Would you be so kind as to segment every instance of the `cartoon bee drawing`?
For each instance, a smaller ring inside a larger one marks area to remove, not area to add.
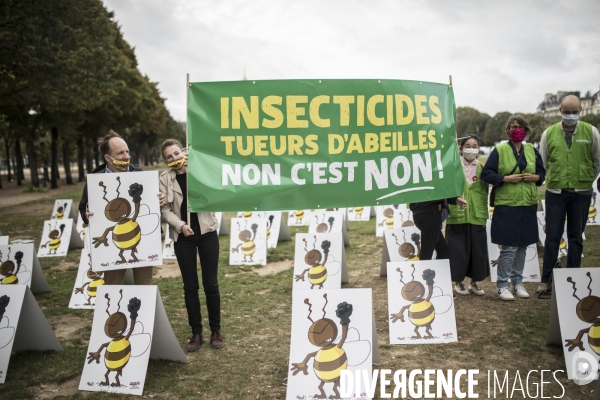
[[[304,210],[297,210],[292,213],[292,218],[293,216],[296,220],[296,224],[301,224],[305,215],[305,214]]]
[[[89,267],[86,273],[86,275],[89,281],[84,283],[80,288],[76,288],[73,293],[77,294],[79,293],[83,294],[86,299],[85,305],[94,305],[95,303],[97,291],[98,287],[104,284],[103,276],[103,272],[93,271],[91,265],[91,254],[88,253],[88,265]],[[87,285],[87,290],[83,291],[86,287]]]
[[[355,220],[360,220],[364,211],[364,207],[355,207],[349,209],[349,213],[354,214]]]
[[[119,259],[114,264],[122,264],[143,261],[138,259],[136,255],[138,246],[141,240],[142,235],[147,235],[155,231],[159,224],[159,218],[157,214],[150,214],[148,206],[140,204],[143,191],[143,185],[136,183],[131,184],[128,191],[129,196],[132,198],[135,208],[133,216],[130,216],[132,208],[130,203],[126,198],[121,198],[119,190],[121,185],[121,181],[120,176],[117,176],[118,185],[116,191],[117,197],[110,201],[106,198],[107,188],[102,181],[98,184],[104,189],[104,194],[103,198],[107,203],[104,212],[105,217],[111,222],[116,222],[116,225],[107,228],[101,237],[93,237],[93,244],[97,248],[100,244],[109,247],[107,235],[112,231],[112,240],[114,244],[119,250]],[[128,261],[124,258],[124,251],[129,250],[132,258]],[[141,212],[141,206],[144,206],[144,213]]]
[[[65,224],[61,224],[59,227],[60,229],[60,233],[56,228],[56,221],[55,226],[53,230],[50,224],[48,225],[51,230],[48,235],[49,241],[48,241],[40,247],[49,249],[48,255],[52,254],[52,250],[56,255],[57,250],[61,245],[61,238],[65,228]]]
[[[322,289],[325,282],[328,276],[328,266],[330,271],[329,276],[335,276],[340,271],[341,267],[340,262],[332,261],[326,266],[328,260],[331,242],[327,240],[322,241],[321,248],[323,250],[323,254],[315,248],[317,238],[315,234],[313,245],[313,249],[308,252],[307,247],[308,244],[305,238],[301,239],[305,242],[304,249],[306,253],[304,259],[305,263],[310,266],[301,273],[295,276],[296,282],[300,281],[305,281],[305,276],[308,271],[308,281],[311,285],[311,289],[313,289],[315,285],[319,285],[318,289]]]
[[[403,274],[400,268],[395,269],[400,273],[400,282],[404,285],[401,290],[402,297],[411,303],[402,307],[399,313],[391,314],[390,318],[394,324],[397,320],[404,322],[404,313],[408,308],[408,317],[411,323],[415,326],[413,339],[428,339],[435,338],[431,332],[432,324],[436,315],[436,311],[432,298],[436,297],[445,302],[451,302],[448,307],[440,303],[440,309],[444,309],[444,311],[438,311],[438,314],[443,314],[451,308],[452,297],[448,295],[444,295],[439,287],[435,287],[441,291],[439,295],[433,296],[434,286],[435,271],[430,269],[423,270],[422,279],[427,283],[428,293],[425,298],[425,288],[422,283],[414,280],[415,267],[412,263],[412,279],[409,283],[404,283],[403,278]],[[426,336],[422,337],[419,332],[420,327],[425,327]]]
[[[591,202],[588,213],[588,223],[596,223],[595,219],[597,215],[597,210],[595,206],[596,196],[597,196],[596,192],[593,192]]]
[[[82,229],[78,232],[80,237],[85,244],[85,240],[87,233],[87,232],[89,225],[88,223],[83,223],[82,225]]]
[[[0,251],[0,275],[4,276],[1,281],[1,284],[28,284],[31,274],[22,264],[22,260],[24,255],[22,251],[17,251],[14,256],[16,263],[10,260],[11,248],[9,246],[6,261],[2,262],[2,251]]]
[[[392,209],[389,207],[384,210],[382,214],[387,219],[385,219],[378,224],[378,226],[383,227],[389,229],[393,229],[394,227],[394,209],[398,209],[399,204],[395,204]]]
[[[328,303],[327,294],[323,294],[326,303],[323,307],[323,318],[313,322],[311,317],[312,305],[307,297],[303,302],[309,306],[308,320],[312,323],[308,330],[308,338],[309,342],[320,349],[308,354],[301,363],[292,363],[293,377],[302,371],[304,375],[308,375],[308,361],[314,357],[313,368],[315,375],[320,381],[318,388],[320,392],[312,397],[320,399],[326,398],[324,387],[326,383],[332,383],[334,394],[329,396],[330,399],[340,399],[339,391],[341,370],[346,370],[348,366],[354,366],[362,364],[369,357],[371,346],[368,340],[361,340],[355,328],[357,340],[347,342],[349,335],[349,328],[350,318],[354,307],[346,302],[339,303],[335,312],[340,321],[342,328],[342,335],[338,343],[334,343],[338,335],[338,327],[334,321],[326,317],[325,309]],[[348,354],[353,354],[353,364],[349,363]]]
[[[4,348],[11,343],[14,337],[15,333],[15,328],[10,325],[9,318],[4,316],[6,309],[10,301],[10,297],[6,295],[2,295],[0,298],[0,349]]]
[[[589,295],[581,300],[576,294],[576,284],[571,277],[566,278],[568,282],[572,283],[573,289],[573,295],[578,301],[576,308],[576,314],[580,320],[586,323],[592,324],[590,328],[585,328],[580,330],[575,339],[567,339],[565,345],[570,353],[577,347],[580,351],[585,351],[581,340],[584,334],[588,334],[588,342],[590,349],[594,351],[597,355],[600,355],[600,297],[592,295],[592,290],[590,286],[592,282],[591,272],[585,273],[589,278],[589,283],[587,287],[589,291]]]
[[[118,308],[116,312],[112,314],[109,313],[110,303],[110,298],[107,292],[105,295],[107,302],[106,312],[108,315],[104,328],[105,335],[112,340],[101,345],[99,349],[95,352],[89,352],[87,359],[89,364],[94,361],[99,364],[102,351],[105,348],[104,361],[107,371],[105,375],[105,381],[98,383],[102,386],[120,387],[121,385],[119,378],[123,375],[123,370],[128,363],[131,357],[138,357],[146,352],[150,345],[150,335],[143,332],[143,326],[139,321],[142,331],[138,334],[134,335],[136,344],[133,347],[137,353],[132,352],[132,346],[130,340],[133,342],[132,334],[136,326],[136,321],[141,305],[141,300],[135,297],[130,299],[127,308],[129,312],[131,323],[130,328],[126,334],[128,324],[126,315],[120,311],[120,303],[123,297],[123,291],[122,288],[119,292],[121,296],[118,303]],[[114,384],[109,382],[109,374],[116,371]]]
[[[274,216],[275,215],[269,215],[267,225],[267,240],[270,239],[271,232],[271,228],[273,224]]]
[[[67,208],[68,204],[69,203],[64,203],[64,205],[58,207],[56,211],[57,211],[56,214],[51,217],[51,219],[55,219],[59,220],[63,219],[64,215],[64,210]]]
[[[401,227],[406,227],[415,226],[414,222],[410,219],[410,215],[411,211],[409,209],[408,214],[409,214],[406,221],[404,221],[404,216],[401,212],[400,214],[401,222],[402,220]]]
[[[245,211],[247,212],[242,212],[238,213],[238,218],[251,218],[252,216],[252,211]]]
[[[242,230],[238,220],[238,229],[240,232],[238,238],[242,243],[239,244],[231,249],[232,253],[236,252],[240,253],[240,246],[241,248],[241,252],[243,255],[243,262],[253,262],[253,256],[256,251],[257,247],[255,241],[257,234],[258,224],[254,223],[251,226],[252,233],[246,229]]]
[[[316,220],[318,225],[317,224],[316,231],[318,233],[327,233],[331,232],[335,219],[333,216],[328,218],[328,220],[329,228],[328,226],[324,221],[326,215],[324,213],[323,215],[323,219],[321,223],[319,223],[319,220],[318,215],[315,215]]]
[[[406,233],[403,229],[403,243],[399,245],[398,238],[395,233],[392,233],[395,239],[398,246],[398,251],[399,255],[405,258],[409,261],[416,261],[420,260],[420,235],[416,232],[411,234],[411,239],[416,245],[417,249],[409,242],[407,242],[405,235]]]

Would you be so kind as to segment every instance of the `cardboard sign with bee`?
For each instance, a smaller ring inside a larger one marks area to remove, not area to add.
[[[294,271],[293,290],[314,289],[341,289],[341,283],[348,283],[349,281],[342,232],[336,232],[334,233],[300,233],[296,234],[296,239],[294,265]]]
[[[76,309],[94,309],[98,288],[105,283],[104,280],[103,271],[93,271],[91,267],[91,255],[86,247],[82,251],[77,276],[74,285],[69,304],[69,308]]]
[[[395,204],[391,205],[376,206],[376,237],[382,237],[385,229],[392,229],[404,226],[409,226],[407,221],[412,220],[412,213],[407,208],[405,204]],[[406,217],[402,213],[406,211]]]
[[[170,234],[172,229],[170,225],[166,224],[166,227],[163,248],[163,259],[176,259],[174,248],[174,244],[175,242],[171,239]]]
[[[91,242],[89,234],[89,225],[88,223],[84,223],[82,218],[78,218],[77,220],[76,227],[76,231],[83,243],[85,248],[89,250]]]
[[[543,247],[545,242],[546,236],[546,211],[538,211],[537,214],[538,228],[539,242]],[[566,255],[568,248],[567,223],[565,220],[565,224],[559,247],[559,255]],[[585,239],[585,232],[582,238]]]
[[[157,171],[135,172],[103,174],[88,174],[87,180],[89,211],[93,213],[89,218],[90,226],[92,269],[96,271],[102,271],[158,265],[162,265],[160,218],[158,175]]]
[[[387,269],[389,324],[390,344],[421,344],[454,342],[458,340],[452,289],[449,260],[428,260],[427,261],[387,262]]]
[[[31,350],[45,351],[49,350],[62,351],[63,349],[32,293],[26,285],[0,285],[0,385],[5,382],[10,359],[12,352]]]
[[[223,212],[214,212],[215,216],[218,222],[217,233],[220,236],[229,234],[229,231],[226,220],[225,215]]]
[[[15,285],[22,285],[30,287],[32,292],[37,293],[50,291],[50,288],[46,280],[37,257],[34,245],[33,243],[22,244],[0,245],[0,286]]]
[[[350,221],[359,221],[366,222],[370,220],[371,212],[371,206],[366,206],[364,207],[353,207],[347,208],[347,219]]]
[[[312,210],[308,233],[322,233],[341,232],[343,235],[344,246],[349,246],[349,239],[347,231],[346,221],[344,215],[345,211]]]
[[[5,245],[9,244],[9,236],[0,236],[0,245]]]
[[[142,395],[149,359],[165,359],[187,363],[188,361],[169,323],[157,286],[151,285],[125,286],[117,285],[103,285],[98,288],[92,329],[79,387],[80,390]]]
[[[420,260],[421,242],[421,234],[419,229],[415,225],[404,227],[384,230],[384,237],[382,251],[382,257],[380,265],[380,276],[384,277],[387,276],[387,263],[391,261],[393,262],[416,261]]]
[[[281,211],[270,211],[256,212],[249,211],[238,213],[238,218],[265,218],[267,226],[266,237],[267,235],[267,248],[276,248],[279,241],[290,241],[291,237],[288,230]]]
[[[306,210],[300,209],[302,210],[292,210],[288,211],[288,215],[287,224],[289,226],[309,226],[311,217],[311,210]]]
[[[231,218],[231,225],[230,252],[229,265],[266,265],[267,261],[267,220],[264,218],[253,218]]]
[[[44,221],[42,236],[38,250],[38,257],[65,257],[69,249],[82,248],[84,245],[79,235],[73,234],[75,231],[74,219],[67,218],[62,220],[50,220]]]
[[[293,290],[291,337],[286,399],[340,398],[340,376],[342,370],[348,370],[354,375],[359,370],[371,377],[373,363],[380,362],[379,352],[374,320],[371,289],[330,289],[326,290]],[[368,399],[365,393],[356,393],[350,398],[357,399]]]
[[[78,214],[73,206],[73,199],[56,199],[55,202],[51,217],[51,219],[61,220],[69,218],[73,219],[76,222],[78,218]]]
[[[563,348],[568,379],[580,380],[582,385],[591,382],[595,377],[600,368],[600,268],[553,268],[553,287],[547,343],[559,345]]]

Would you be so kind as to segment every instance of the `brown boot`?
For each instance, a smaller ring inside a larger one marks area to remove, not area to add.
[[[193,334],[188,343],[186,347],[187,352],[188,351],[194,351],[198,350],[201,345],[204,341],[202,334]]]
[[[210,342],[212,347],[219,348],[223,347],[224,345],[224,340],[220,330],[216,330],[212,332]]]

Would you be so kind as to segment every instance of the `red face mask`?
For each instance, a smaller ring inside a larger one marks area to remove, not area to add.
[[[522,142],[524,139],[526,133],[525,129],[521,128],[518,128],[510,130],[510,140],[514,142]]]

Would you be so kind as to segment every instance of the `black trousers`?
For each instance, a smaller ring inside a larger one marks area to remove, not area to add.
[[[452,281],[455,282],[462,282],[466,277],[470,277],[474,281],[478,282],[483,280],[490,275],[490,266],[488,254],[486,226],[467,224],[446,224],[446,239],[449,249],[449,257]]]
[[[414,223],[421,232],[421,247],[420,260],[431,260],[433,256],[433,251],[436,250],[436,259],[449,259],[449,252],[447,244],[441,231],[441,210],[434,210],[420,213],[413,216]]]
[[[174,249],[181,273],[183,284],[185,303],[188,315],[188,321],[193,333],[202,334],[202,321],[199,296],[199,285],[196,254],[199,253],[202,277],[202,283],[206,299],[206,304],[208,311],[208,318],[211,331],[220,330],[220,295],[217,276],[219,252],[219,239],[216,231],[211,232],[201,235],[199,226],[192,226],[195,234],[190,236],[179,235],[174,245]]]

